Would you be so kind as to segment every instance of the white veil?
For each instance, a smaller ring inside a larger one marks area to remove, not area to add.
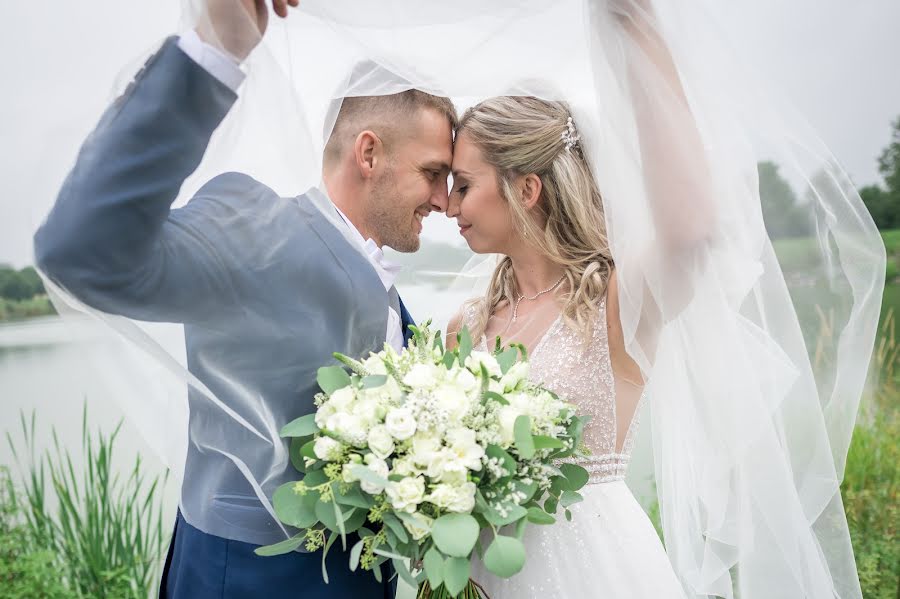
[[[389,94],[413,87],[454,98],[461,107],[494,95],[529,95],[568,101],[604,200],[609,237],[618,275],[621,316],[628,351],[641,367],[647,382],[655,476],[668,554],[689,597],[861,597],[839,485],[874,342],[884,275],[884,247],[847,175],[797,116],[777,105],[756,76],[728,53],[709,2],[664,3],[647,0],[525,0],[488,3],[472,0],[455,2],[308,0],[285,21],[275,20],[245,65],[247,79],[196,170],[182,187],[175,205],[182,205],[208,180],[225,171],[245,172],[289,198],[319,183],[322,149],[341,96]],[[210,409],[265,441],[266,452],[233,456],[228,434],[208,430],[190,441],[229,455],[263,503],[288,466],[288,456],[263,398],[245,392],[240,372],[222,373],[215,391],[187,371],[178,324],[151,324],[96,311],[57,287],[57,304],[90,313],[119,331],[122,343],[101,358],[109,375],[126,361],[147,380],[121,398],[150,442],[180,477],[187,440],[186,382],[210,400]],[[409,266],[398,286],[414,317],[444,323],[481,281],[487,261],[475,259],[483,271],[463,266],[469,256],[439,214],[427,220],[421,253],[402,257]],[[763,214],[757,172],[760,159],[775,160],[804,192],[799,210],[809,216],[807,233],[798,237],[805,257],[801,272],[790,271],[765,229],[783,215]],[[272,251],[280,242],[277,228],[256,230],[253,251]],[[205,22],[204,2],[185,0],[185,28]],[[826,315],[832,335],[821,345],[819,314]],[[259,330],[277,326],[258,313]]]

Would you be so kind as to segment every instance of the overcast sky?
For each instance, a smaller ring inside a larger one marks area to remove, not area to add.
[[[0,46],[0,177],[5,191],[0,198],[0,261],[20,266],[30,262],[31,235],[52,202],[80,144],[107,103],[112,99],[115,79],[127,63],[146,52],[178,27],[180,7],[176,0],[80,0],[76,2],[5,2],[3,13],[7,25]],[[731,0],[725,23],[739,51],[751,54],[807,118],[859,185],[877,182],[876,157],[889,140],[891,121],[900,115],[900,0],[861,0],[851,3],[828,0]]]

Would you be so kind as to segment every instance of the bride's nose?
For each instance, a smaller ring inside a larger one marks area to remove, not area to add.
[[[451,191],[448,198],[448,202],[446,212],[446,216],[449,218],[454,218],[460,214],[460,201],[459,194]]]

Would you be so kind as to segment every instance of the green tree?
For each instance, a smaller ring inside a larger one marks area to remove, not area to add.
[[[787,180],[780,174],[778,165],[770,161],[758,162],[759,190],[764,221],[768,234],[773,239],[808,235],[810,231],[810,225],[806,211],[799,207],[796,193]]]
[[[892,134],[890,143],[882,152],[878,158],[879,172],[884,181],[884,187],[877,185],[872,185],[862,188],[859,192],[862,199],[879,229],[890,229],[900,227],[900,116],[892,124]]]

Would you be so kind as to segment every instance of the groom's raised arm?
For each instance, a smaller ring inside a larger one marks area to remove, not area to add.
[[[198,198],[175,219],[170,219],[170,208],[184,181],[199,165],[211,136],[237,98],[235,92],[187,55],[171,37],[140,71],[123,95],[107,109],[93,133],[87,138],[47,220],[34,236],[37,265],[55,282],[86,303],[103,310],[154,320],[177,320],[190,317],[191,308],[207,297],[227,298],[227,273],[210,252],[204,220],[213,217]]]

